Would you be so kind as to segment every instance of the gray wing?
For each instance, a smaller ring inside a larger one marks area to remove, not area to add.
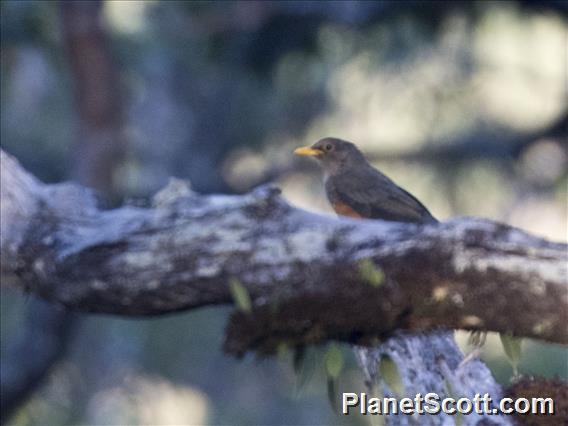
[[[422,223],[433,223],[438,222],[423,204],[408,192],[398,186],[387,177],[375,169],[370,168],[361,172],[356,179],[352,176],[331,176],[326,183],[326,190],[332,203],[340,202],[348,205],[363,217],[367,218],[401,222]]]

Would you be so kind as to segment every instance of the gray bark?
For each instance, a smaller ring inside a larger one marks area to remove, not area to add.
[[[105,211],[99,210],[90,191],[72,184],[44,185],[25,172],[11,156],[1,152],[1,246],[2,274],[17,275],[18,285],[47,299],[80,311],[136,316],[163,314],[202,306],[233,303],[229,282],[239,283],[253,302],[250,311],[235,311],[227,329],[225,350],[240,355],[247,351],[272,354],[281,343],[292,346],[319,343],[333,339],[365,346],[397,334],[377,350],[362,351],[369,380],[377,380],[376,360],[386,352],[399,368],[406,389],[444,392],[444,383],[449,383],[455,396],[487,391],[496,399],[500,389],[485,366],[476,360],[460,365],[462,357],[448,332],[411,337],[398,335],[399,331],[426,332],[439,328],[495,331],[567,344],[568,335],[567,245],[539,239],[515,228],[487,220],[464,218],[433,225],[393,224],[379,221],[339,219],[314,214],[291,207],[280,197],[277,189],[265,186],[243,196],[201,196],[192,192],[186,184],[177,180],[155,196],[152,208],[126,207]],[[381,277],[373,283],[363,271],[362,262],[372,262],[374,275]],[[473,424],[480,419],[468,415],[461,424]],[[432,417],[430,423],[449,421],[444,416]],[[488,416],[489,421],[507,421],[500,417]]]

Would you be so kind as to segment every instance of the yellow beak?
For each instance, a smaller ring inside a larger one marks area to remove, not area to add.
[[[303,156],[318,156],[323,154],[323,150],[316,149],[309,147],[302,147],[295,149],[293,153],[296,155]]]

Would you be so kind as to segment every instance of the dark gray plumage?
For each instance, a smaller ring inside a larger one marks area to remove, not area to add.
[[[363,155],[354,144],[337,138],[324,138],[317,142],[309,148],[300,148],[295,151],[298,155],[308,155],[313,156],[319,160],[323,168],[325,176],[325,186],[327,197],[337,214],[346,216],[402,222],[419,223],[433,223],[438,222],[423,204],[412,195],[405,190],[396,185],[393,181],[369,164]]]

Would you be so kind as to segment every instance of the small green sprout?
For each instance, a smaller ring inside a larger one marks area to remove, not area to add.
[[[519,375],[518,369],[518,365],[521,357],[521,350],[522,338],[518,338],[513,336],[509,334],[500,333],[499,335],[504,351],[513,370],[513,376],[516,377]]]
[[[250,296],[246,288],[241,284],[239,280],[232,278],[230,281],[230,289],[233,300],[235,304],[241,311],[246,312],[251,312],[252,308],[252,304]]]
[[[368,259],[362,259],[358,264],[359,272],[363,280],[364,280],[374,287],[378,287],[383,284],[385,280],[385,276],[383,271],[381,268],[374,264],[372,260]]]
[[[378,370],[380,375],[382,379],[388,386],[394,394],[398,397],[402,396],[404,393],[404,386],[402,378],[399,371],[398,367],[391,357],[387,355],[382,355],[378,363]]]

